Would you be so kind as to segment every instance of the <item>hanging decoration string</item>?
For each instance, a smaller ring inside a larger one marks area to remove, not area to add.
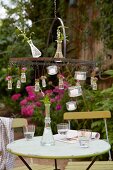
[[[56,18],[57,17],[56,12],[56,0],[54,0],[54,17]]]

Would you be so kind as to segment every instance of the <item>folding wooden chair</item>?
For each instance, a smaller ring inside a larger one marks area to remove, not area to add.
[[[68,112],[64,113],[64,120],[67,120],[69,124],[69,128],[70,126],[70,122],[71,120],[88,119],[104,119],[105,128],[106,134],[106,139],[109,143],[108,132],[107,123],[106,119],[109,118],[111,118],[111,114],[110,111],[90,111],[88,112]],[[94,165],[89,169],[94,170],[100,170],[98,169],[107,170],[113,170],[113,161],[110,160],[112,160],[110,150],[109,153],[109,160],[111,161],[96,161]],[[85,166],[87,169],[87,164],[88,166],[89,162],[83,161],[77,162],[79,161],[75,162],[71,162],[73,161],[69,162],[67,166],[66,165],[66,170],[85,170]]]

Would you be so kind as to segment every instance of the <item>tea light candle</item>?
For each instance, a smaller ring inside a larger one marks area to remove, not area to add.
[[[76,97],[82,95],[82,91],[81,86],[72,86],[68,88],[68,93],[70,97]]]
[[[86,80],[86,72],[81,72],[75,71],[75,76],[73,77],[77,80]]]
[[[76,109],[77,108],[76,103],[76,101],[71,101],[66,103],[66,107],[68,111],[72,111]]]
[[[57,74],[58,70],[56,65],[51,65],[53,66],[48,66],[47,69],[49,75],[53,75]]]

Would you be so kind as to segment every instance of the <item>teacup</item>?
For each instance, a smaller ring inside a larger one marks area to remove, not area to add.
[[[66,107],[68,111],[72,111],[76,109],[77,108],[76,103],[76,101],[71,101],[66,103]]]
[[[58,73],[58,69],[56,65],[52,65],[47,67],[47,71],[49,75],[54,75]]]
[[[86,80],[86,72],[76,71],[75,72],[74,78],[77,80]]]

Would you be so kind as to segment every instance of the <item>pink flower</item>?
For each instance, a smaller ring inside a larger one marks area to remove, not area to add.
[[[55,100],[58,101],[62,100],[61,99],[61,97],[62,96],[59,95],[55,96]]]
[[[21,70],[25,72],[27,69],[26,67],[23,67]]]
[[[40,102],[36,102],[36,106],[41,107],[42,103]]]
[[[55,98],[51,98],[53,99],[50,99],[51,104],[52,103],[56,102]]]
[[[12,79],[12,77],[11,76],[7,76],[6,79],[7,81]]]
[[[64,89],[68,89],[69,85],[69,83],[65,81],[64,82]]]
[[[11,99],[14,101],[17,101],[21,96],[21,94],[19,93],[17,94],[12,95]]]
[[[52,95],[53,91],[51,90],[47,90],[46,89],[45,94]]]
[[[28,96],[27,99],[29,101],[35,100],[36,99],[36,95],[34,94],[32,94]]]
[[[57,85],[53,90],[53,92],[61,94],[62,93],[63,94],[64,93],[64,89],[59,89],[59,87]]]
[[[32,116],[34,112],[34,107],[31,105],[27,105],[29,106],[22,107],[21,110],[21,114],[25,116]]]
[[[29,92],[34,92],[34,87],[32,86],[26,86],[26,90],[29,94]]]
[[[22,106],[27,104],[27,99],[23,99],[20,103],[21,107]]]
[[[57,104],[56,106],[56,110],[61,110],[61,108],[62,108],[60,104]]]

